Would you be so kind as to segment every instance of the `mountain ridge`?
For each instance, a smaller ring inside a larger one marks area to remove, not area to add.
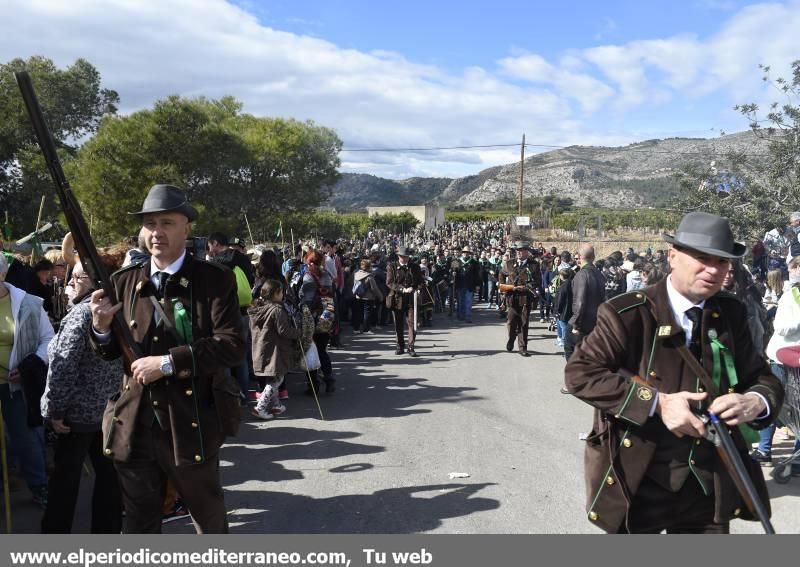
[[[713,138],[671,138],[646,140],[618,147],[576,145],[531,155],[525,159],[523,192],[525,198],[553,195],[572,199],[577,206],[602,206],[612,208],[666,206],[677,193],[679,185],[677,177],[687,166],[707,169],[730,153],[741,153],[757,156],[767,153],[767,142],[748,131]],[[328,204],[338,209],[362,209],[368,206],[440,204],[446,206],[478,207],[500,201],[516,201],[519,188],[519,162],[487,168],[473,175],[456,178],[431,178],[417,177],[401,180],[384,179],[370,174],[344,173],[339,181],[330,188]]]

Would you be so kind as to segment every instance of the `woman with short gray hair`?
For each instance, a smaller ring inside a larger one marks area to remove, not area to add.
[[[54,334],[52,326],[44,309],[42,298],[29,294],[5,281],[10,266],[5,253],[0,253],[0,400],[3,417],[6,423],[11,453],[18,459],[25,480],[33,496],[34,502],[43,507],[47,504],[47,482],[44,433],[38,409],[41,392],[38,384],[44,385],[47,361],[47,347]]]

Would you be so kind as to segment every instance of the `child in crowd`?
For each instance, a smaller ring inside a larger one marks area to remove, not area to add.
[[[300,331],[291,323],[283,305],[283,288],[280,281],[269,279],[262,284],[260,295],[248,310],[252,337],[252,353],[254,374],[258,379],[262,392],[256,406],[252,411],[253,415],[261,419],[268,420],[284,413],[286,409],[279,399],[278,386],[290,368],[293,345],[300,337]]]

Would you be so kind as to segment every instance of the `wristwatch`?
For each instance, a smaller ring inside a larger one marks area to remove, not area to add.
[[[160,363],[160,370],[164,376],[170,376],[174,374],[174,369],[171,357],[168,355],[162,355]]]

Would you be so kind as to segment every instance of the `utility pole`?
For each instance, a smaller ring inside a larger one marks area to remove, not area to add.
[[[522,216],[523,187],[524,181],[524,164],[525,142],[525,134],[523,134],[521,148],[520,173],[519,189],[518,206],[518,216]]]

